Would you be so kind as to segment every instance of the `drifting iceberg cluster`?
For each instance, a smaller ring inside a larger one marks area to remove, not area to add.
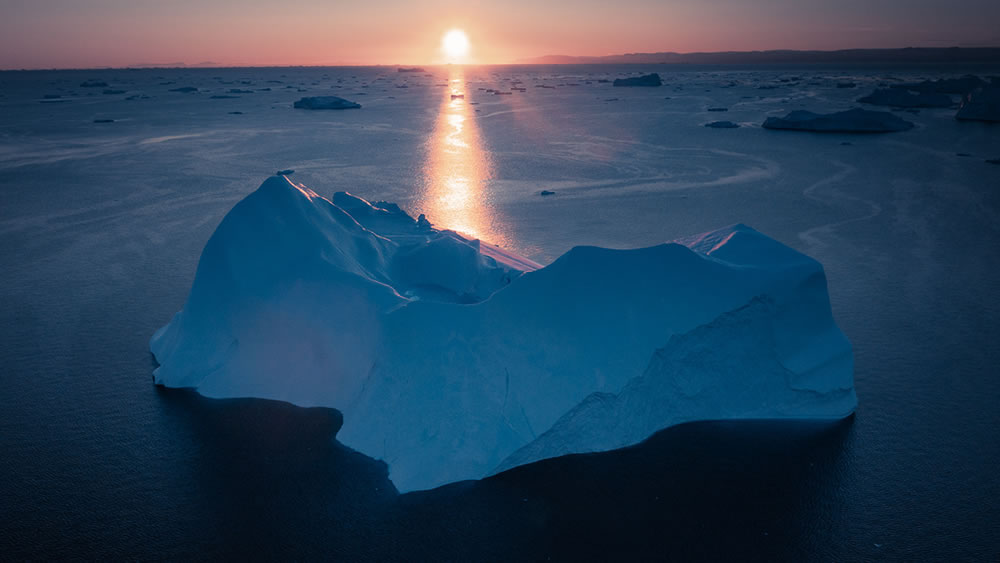
[[[841,418],[855,409],[851,346],[832,318],[822,265],[741,224],[668,244],[633,250],[576,247],[545,268],[501,249],[415,220],[393,204],[366,201],[342,192],[329,201],[281,176],[274,176],[230,211],[205,246],[188,300],[181,311],[152,337],[151,349],[160,364],[153,374],[158,385],[193,388],[210,397],[259,397],[341,409],[345,421],[337,438],[344,444],[389,463],[390,476],[400,491],[429,488],[457,480],[478,478],[528,462],[569,453],[607,450],[634,444],[665,427],[690,420],[749,418]]]

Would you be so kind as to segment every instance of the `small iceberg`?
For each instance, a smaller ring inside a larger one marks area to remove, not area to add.
[[[662,85],[662,81],[657,72],[637,77],[615,79],[612,86],[619,87],[658,87]]]
[[[726,129],[739,128],[739,125],[733,122],[729,121],[716,121],[709,123],[705,124],[705,127],[711,128]]]
[[[873,105],[903,108],[947,108],[955,104],[950,95],[933,92],[912,92],[908,90],[897,88],[887,88],[885,89],[878,89],[868,95],[858,99],[857,102]]]
[[[335,96],[320,96],[316,97],[304,97],[294,103],[293,107],[298,109],[325,110],[358,109],[362,107],[360,104]]]
[[[906,131],[915,127],[912,123],[890,113],[860,109],[852,109],[845,111],[828,114],[819,114],[803,110],[793,111],[784,117],[768,117],[763,124],[763,128],[804,131],[841,133],[876,133]]]
[[[972,75],[967,75],[957,78],[951,78],[935,80],[927,80],[917,83],[893,84],[892,88],[916,91],[926,93],[956,94],[965,95],[976,89],[987,86],[987,83],[979,77]]]
[[[957,120],[996,122],[1000,122],[1000,86],[991,86],[975,90],[966,96],[963,100],[959,110],[955,116]]]

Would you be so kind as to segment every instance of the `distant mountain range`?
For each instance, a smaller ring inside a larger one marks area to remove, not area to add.
[[[210,61],[201,62],[193,64],[189,64],[182,62],[158,63],[139,63],[128,65],[127,68],[210,68],[227,66],[222,64]]]
[[[785,50],[677,53],[673,52],[641,53],[601,56],[585,56],[551,55],[519,60],[519,64],[776,64],[799,63],[807,64],[826,63],[993,63],[1000,65],[1000,47],[965,48],[961,47],[943,48],[852,49],[829,51],[815,51]]]

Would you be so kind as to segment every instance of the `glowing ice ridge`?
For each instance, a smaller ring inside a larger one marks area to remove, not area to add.
[[[664,427],[691,420],[769,418],[841,418],[855,409],[851,345],[833,320],[821,264],[741,224],[654,247],[626,251],[577,246],[544,268],[524,258],[413,219],[396,206],[339,193],[330,201],[282,176],[274,176],[229,212],[205,246],[188,300],[181,311],[152,337],[150,347],[160,365],[153,374],[158,385],[195,388],[208,397],[258,397],[340,409],[345,421],[337,438],[344,444],[389,463],[390,477],[401,491],[429,488],[459,480],[480,478],[516,465],[569,453],[609,450],[636,443]]]

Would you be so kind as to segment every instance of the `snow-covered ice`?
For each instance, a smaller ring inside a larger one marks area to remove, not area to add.
[[[819,114],[804,110],[796,110],[791,112],[784,117],[768,117],[762,126],[769,129],[782,129],[804,131],[840,133],[873,133],[905,131],[913,128],[914,124],[888,112],[875,111],[860,109],[853,109],[829,114]]]
[[[401,491],[428,488],[459,480],[481,478],[512,466],[569,453],[608,450],[634,444],[663,428],[691,420],[762,418],[841,418],[855,409],[852,349],[832,318],[823,269],[819,263],[742,224],[665,244],[630,251],[578,246],[545,267],[489,244],[429,227],[392,204],[368,201],[340,191],[330,201],[283,176],[273,176],[229,211],[205,246],[186,305],[151,338],[150,347],[160,365],[153,374],[157,383],[172,387],[192,387],[208,397],[257,397],[338,408],[345,415],[339,441],[388,463],[391,478]]]

